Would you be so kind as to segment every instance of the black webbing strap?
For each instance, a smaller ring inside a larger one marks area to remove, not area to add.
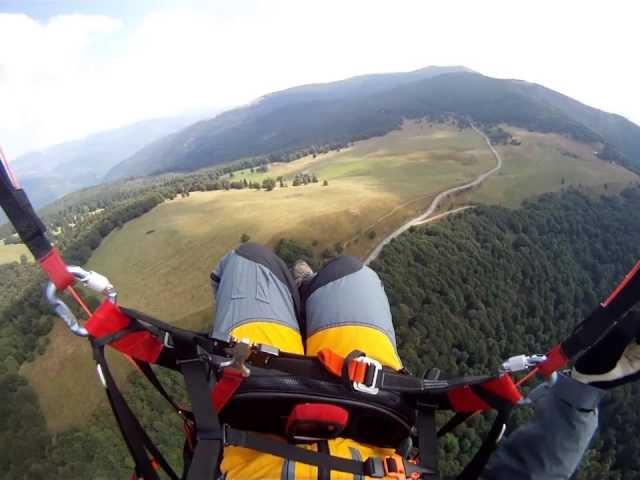
[[[600,306],[595,310],[583,321],[578,325],[569,337],[562,342],[562,349],[569,359],[574,359],[583,351],[594,345],[612,329],[620,317]]]
[[[442,427],[441,427],[437,434],[438,437],[441,437],[453,431],[457,427],[465,422],[472,417],[474,413],[457,413]]]
[[[460,475],[457,478],[457,480],[477,480],[482,473],[486,465],[501,439],[514,406],[505,400],[491,393],[480,387],[471,387],[474,393],[486,403],[496,409],[498,413],[490,431],[485,438],[482,445]]]
[[[319,473],[323,471],[338,471],[351,474],[355,476],[368,476],[374,478],[385,478],[385,463],[389,457],[371,457],[364,461],[355,460],[334,456],[327,453],[311,451],[287,443],[279,442],[268,436],[252,432],[234,429],[225,425],[225,445],[231,445],[245,448],[283,458],[288,460],[318,467]],[[403,466],[407,472],[407,476],[416,473],[429,475],[433,473],[419,466],[405,462]]]
[[[495,376],[473,376],[453,378],[437,378],[439,379],[422,378],[406,374],[399,373],[387,370],[383,370],[379,375],[376,385],[379,389],[401,393],[413,394],[433,392],[439,392],[443,393],[447,391],[461,386],[474,385],[479,385],[496,378]]]
[[[320,469],[333,470],[349,473],[356,475],[372,475],[366,466],[366,462],[357,461],[330,455],[331,454],[312,451],[297,447],[294,445],[279,442],[268,436],[246,431],[226,427],[225,432],[225,442],[226,444],[250,449],[293,461],[315,466]]]
[[[138,360],[134,359],[135,363],[146,378],[174,409],[178,415],[184,418],[191,413],[186,411],[179,406],[168,393],[149,364]]]
[[[7,166],[0,160],[0,205],[22,240],[32,253],[37,260],[41,259],[52,249],[52,245],[45,236],[46,228],[35,212],[27,196],[23,190],[14,185]]]
[[[428,478],[435,480],[440,480],[439,469],[439,455],[437,429],[435,415],[437,410],[433,407],[426,406],[419,407],[417,419],[418,435],[418,449],[420,453],[420,460],[419,465],[432,472]]]
[[[575,359],[578,354],[594,345],[631,309],[640,301],[640,262],[638,262],[612,294],[582,322],[577,326],[569,337],[562,342],[562,350],[570,360]]]
[[[93,347],[94,358],[100,370],[101,375],[104,380],[110,405],[121,433],[136,466],[136,476],[145,480],[160,480],[149,457],[149,453],[158,464],[172,480],[181,480],[164,458],[137,419],[119,390],[107,364],[104,352],[104,347]]]
[[[457,480],[477,480],[480,476],[502,437],[512,410],[512,408],[499,411],[490,431],[484,441],[481,447],[471,461],[457,478]]]
[[[330,480],[331,476],[331,469],[324,467],[318,467],[317,480]],[[330,454],[329,444],[327,440],[322,440],[317,442],[317,448],[318,452],[325,454]]]
[[[179,366],[183,374],[188,394],[191,401],[193,415],[196,428],[196,444],[187,478],[187,480],[210,480],[216,478],[219,473],[219,467],[223,446],[223,432],[217,414],[214,409],[209,393],[216,383],[210,384],[207,377],[207,366],[200,356],[197,345],[191,338],[173,334],[173,340]]]

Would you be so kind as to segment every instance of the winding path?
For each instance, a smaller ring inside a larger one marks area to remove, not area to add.
[[[479,175],[476,179],[466,184],[451,188],[440,193],[435,197],[426,211],[417,217],[411,219],[383,239],[371,252],[365,260],[366,265],[378,257],[384,246],[413,226],[419,225],[428,222],[429,218],[436,210],[442,201],[447,197],[455,193],[471,189],[479,185],[492,175],[502,168],[503,163],[502,158],[492,145],[488,137],[472,123],[472,127],[478,134],[482,136],[496,159],[496,166],[490,170]],[[455,209],[438,216],[438,218],[462,210],[460,209]]]

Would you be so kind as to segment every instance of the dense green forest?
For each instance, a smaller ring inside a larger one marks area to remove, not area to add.
[[[413,229],[390,243],[373,266],[382,277],[391,303],[402,357],[411,370],[418,372],[435,365],[445,371],[457,374],[494,371],[503,359],[519,353],[542,353],[560,340],[608,293],[640,257],[640,189],[627,190],[621,197],[603,197],[596,200],[572,190],[560,196],[547,195],[514,211],[490,207],[481,207],[427,228]],[[634,386],[617,392],[603,406],[600,435],[579,477],[583,479],[640,479],[638,432],[640,428],[637,399],[640,387]],[[467,427],[445,440],[446,468],[455,470],[469,458],[470,446],[478,444],[477,432]]]
[[[595,199],[575,191],[543,196],[515,211],[494,207],[480,207],[435,225],[413,229],[390,243],[372,266],[381,275],[391,302],[402,356],[407,366],[416,373],[435,365],[451,374],[494,371],[503,359],[513,354],[543,352],[567,333],[616,283],[640,255],[640,189],[630,189],[620,196]],[[0,469],[7,479],[82,478],[110,479],[128,477],[131,463],[108,410],[97,411],[85,427],[57,434],[48,433],[35,395],[18,371],[20,365],[46,348],[46,336],[54,320],[40,299],[42,278],[33,265],[16,263],[0,266],[0,436]],[[640,389],[636,386],[618,391],[603,408],[601,433],[578,478],[627,480],[640,478],[637,434],[640,424],[634,398]],[[176,194],[180,190],[167,187],[112,198],[105,211],[95,215],[74,208],[65,215],[82,216],[76,228],[66,228],[57,239],[67,256],[81,262],[108,231],[153,207],[167,195]],[[181,439],[179,420],[135,375],[127,394],[160,446],[167,450],[171,459],[179,464]],[[455,472],[468,458],[487,422],[481,418],[446,438],[443,444],[445,469]],[[312,256],[312,250],[285,240],[277,248],[283,257]],[[165,381],[178,396],[181,388],[179,379],[165,374]]]

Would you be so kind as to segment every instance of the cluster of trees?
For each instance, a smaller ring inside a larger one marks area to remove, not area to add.
[[[568,191],[561,195],[547,195],[516,210],[483,206],[426,228],[414,228],[390,243],[372,266],[381,276],[391,304],[401,355],[407,368],[419,374],[434,366],[452,374],[476,374],[494,372],[504,358],[521,353],[543,353],[559,341],[606,296],[640,256],[640,188],[625,191],[620,197],[591,198],[576,191]],[[640,413],[637,408],[638,384],[617,391],[603,404],[600,433],[579,474],[579,479],[640,479],[640,440]],[[485,419],[478,419],[442,441],[445,469],[449,472],[458,471],[481,441],[479,435],[487,426]],[[526,417],[526,410],[517,415],[513,428]]]
[[[319,180],[315,174],[307,172],[296,174],[291,185],[296,186],[306,185],[310,183],[318,183]]]
[[[490,127],[484,129],[485,133],[490,140],[492,144],[497,145],[505,145],[514,142],[514,140],[511,134],[500,127]]]

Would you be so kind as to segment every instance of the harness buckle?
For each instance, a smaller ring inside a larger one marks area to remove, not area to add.
[[[419,467],[411,468],[412,464],[405,463],[405,459],[397,454],[383,457],[370,457],[364,462],[365,468],[365,473],[368,477],[377,478],[391,478],[397,480],[415,480],[419,479],[422,473],[433,473]]]
[[[382,371],[382,364],[378,361],[372,358],[363,356],[353,359],[354,362],[358,362],[366,364],[368,366],[365,380],[361,383],[353,380],[352,385],[354,390],[374,395],[378,394],[379,390],[376,386],[379,376]]]
[[[220,363],[219,368],[228,368],[240,372],[244,378],[250,376],[250,369],[247,367],[246,362],[249,358],[252,352],[251,342],[247,339],[243,339],[236,342],[227,352],[231,354],[232,358],[224,362]]]
[[[426,468],[420,467],[412,463],[407,461],[401,456],[395,453],[394,455],[383,457],[382,462],[384,470],[384,474],[385,478],[389,477],[398,480],[417,480],[421,478],[423,474],[432,475],[436,473]]]

